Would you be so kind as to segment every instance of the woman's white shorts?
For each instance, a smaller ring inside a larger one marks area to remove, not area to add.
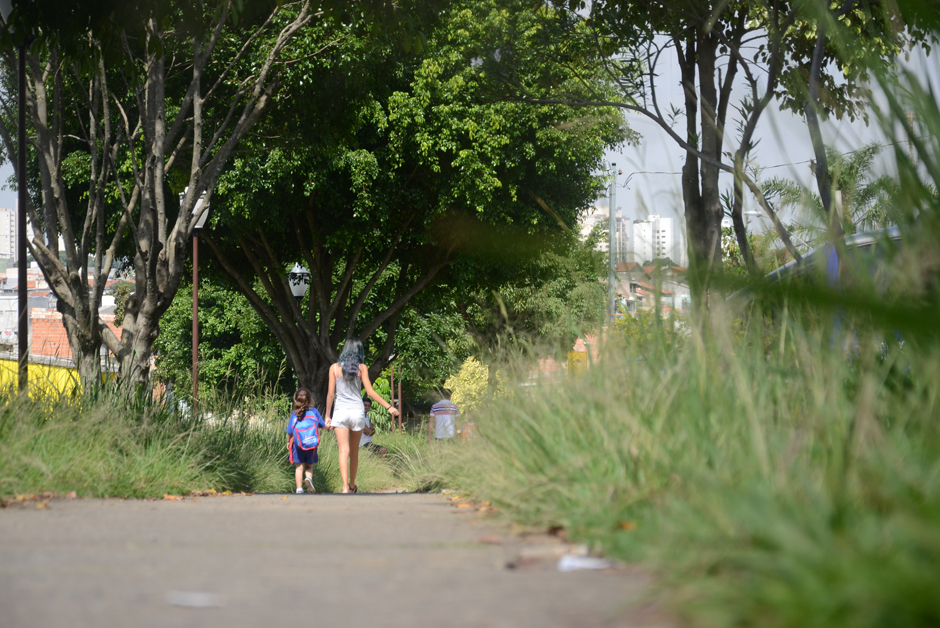
[[[331,416],[331,427],[337,428],[346,428],[355,431],[362,431],[366,425],[364,414],[359,416],[349,415]]]

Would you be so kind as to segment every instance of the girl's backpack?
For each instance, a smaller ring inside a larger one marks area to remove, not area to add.
[[[319,444],[318,423],[316,416],[312,413],[308,413],[301,419],[296,422],[294,426],[294,441],[301,450],[311,450],[316,448]]]

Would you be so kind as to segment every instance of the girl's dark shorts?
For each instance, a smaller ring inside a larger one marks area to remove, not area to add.
[[[290,464],[294,465],[299,464],[316,464],[318,461],[318,448],[310,450],[304,450],[295,445],[293,445],[290,452],[289,459]]]

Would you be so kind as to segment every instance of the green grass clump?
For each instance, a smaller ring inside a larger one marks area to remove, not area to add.
[[[0,410],[0,494],[76,491],[79,496],[157,497],[167,493],[180,494],[213,487],[219,478],[205,468],[201,451],[193,442],[191,433],[168,427],[157,409],[149,409],[138,414],[112,399],[100,400],[96,403],[85,403],[80,399],[46,399],[38,403],[9,396]]]

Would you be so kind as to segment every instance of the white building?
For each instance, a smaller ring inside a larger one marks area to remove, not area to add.
[[[16,259],[16,221],[17,213],[15,209],[4,208],[0,208],[0,258],[11,259]]]
[[[632,245],[633,261],[640,263],[654,259],[653,236],[653,222],[649,220],[635,220],[632,226]]]
[[[635,261],[641,263],[656,259],[669,258],[678,264],[679,250],[677,246],[676,227],[674,219],[654,214],[650,214],[647,219],[634,221],[633,228],[632,248]]]

